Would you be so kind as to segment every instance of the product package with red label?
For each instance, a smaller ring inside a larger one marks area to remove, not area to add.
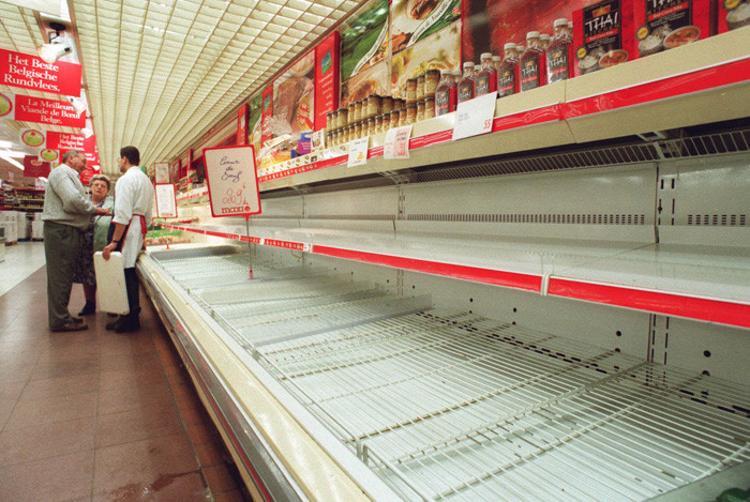
[[[750,0],[717,0],[717,13],[718,17],[717,21],[718,33],[722,33],[742,27],[750,26]]]
[[[711,35],[712,19],[712,0],[636,0],[634,8],[634,17],[637,48],[640,56],[650,55],[665,50],[681,46],[707,37]]]
[[[575,75],[586,74],[637,58],[638,54],[635,45],[633,18],[633,8],[634,2],[630,0],[604,0],[585,7],[576,11],[573,16],[575,63]]]

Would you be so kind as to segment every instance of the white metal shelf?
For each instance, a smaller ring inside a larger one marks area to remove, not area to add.
[[[750,391],[738,385],[703,375],[669,368],[609,350],[460,311],[448,312],[430,309],[422,299],[397,298],[338,276],[256,282],[216,297],[196,294],[207,311],[345,444],[406,498],[474,500],[478,499],[639,500],[655,496],[750,459]],[[186,263],[162,261],[178,282],[192,270]],[[247,266],[243,258],[236,257],[223,263],[239,273]]]

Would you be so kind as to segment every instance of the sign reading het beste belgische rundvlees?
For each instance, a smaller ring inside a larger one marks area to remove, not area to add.
[[[0,48],[0,85],[4,85],[70,96],[80,96],[82,71],[80,64],[65,62],[48,63],[34,55],[21,53]]]
[[[261,213],[261,209],[254,152],[253,146],[245,146],[223,147],[205,149],[203,153],[204,157],[205,171],[212,214],[214,217],[237,216],[247,216]]]

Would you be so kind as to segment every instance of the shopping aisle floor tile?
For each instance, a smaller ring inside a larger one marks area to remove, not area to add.
[[[170,339],[146,297],[142,298],[143,329],[135,334],[119,335],[103,329],[109,318],[101,313],[87,319],[89,330],[75,333],[50,333],[46,326],[46,270],[41,268],[0,298],[0,500],[119,500],[179,500],[183,502],[217,500],[247,500],[242,483],[217,431],[204,409]],[[70,309],[75,314],[84,302],[80,287],[75,287]]]
[[[10,246],[6,246],[5,253],[5,260],[0,263],[0,296],[5,294],[32,274],[45,265],[44,246],[42,242],[19,242],[18,244]]]

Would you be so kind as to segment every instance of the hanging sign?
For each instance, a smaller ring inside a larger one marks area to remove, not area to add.
[[[159,162],[155,164],[155,182],[158,184],[165,184],[169,183],[169,163],[165,162]]]
[[[411,125],[398,127],[389,129],[386,134],[384,142],[383,159],[409,159],[409,142],[412,129]]]
[[[156,216],[164,218],[173,218],[177,217],[177,209],[175,188],[173,184],[155,184],[156,212]]]
[[[91,166],[87,165],[81,172],[79,176],[80,180],[84,186],[89,186],[91,180],[96,173],[96,172]]]
[[[243,146],[208,148],[203,151],[205,171],[212,216],[216,217],[233,216],[246,216],[262,213],[261,208],[255,160],[254,148],[250,145]]]
[[[80,134],[74,134],[50,131],[47,131],[46,148],[64,151],[73,150],[84,151],[84,135]]]
[[[45,162],[38,159],[38,157],[31,155],[26,155],[23,162],[24,168],[24,176],[32,178],[41,177],[48,177],[50,170],[50,166],[49,162]]]
[[[58,150],[50,149],[48,148],[43,150],[39,153],[39,157],[42,161],[51,162],[57,161],[59,158],[59,154]]]
[[[96,135],[91,135],[93,136],[86,137],[83,142],[83,151],[88,165],[99,165],[100,161],[96,141]]]
[[[484,134],[488,133],[492,131],[493,121],[497,96],[495,91],[481,96],[458,104],[452,139],[456,140]]]
[[[47,63],[35,55],[21,53],[0,48],[0,85],[4,85],[70,96],[80,96],[81,90],[81,79],[82,73],[80,64],[60,61],[53,63]]]
[[[249,107],[247,103],[243,103],[239,108],[237,114],[237,126],[236,145],[244,145],[248,144],[248,125]]]
[[[39,130],[35,129],[23,129],[20,134],[20,138],[23,144],[30,147],[34,148],[39,147],[43,145],[45,141],[45,137],[43,132]]]
[[[339,32],[334,32],[315,48],[315,94],[314,105],[315,111],[314,130],[323,130],[326,126],[326,117],[328,112],[338,109],[339,104],[340,66],[340,53],[341,41]]]
[[[54,100],[22,95],[15,95],[15,120],[19,121],[40,123],[78,128],[84,128],[86,120],[86,113],[84,112],[79,115],[71,103],[64,101]]]

